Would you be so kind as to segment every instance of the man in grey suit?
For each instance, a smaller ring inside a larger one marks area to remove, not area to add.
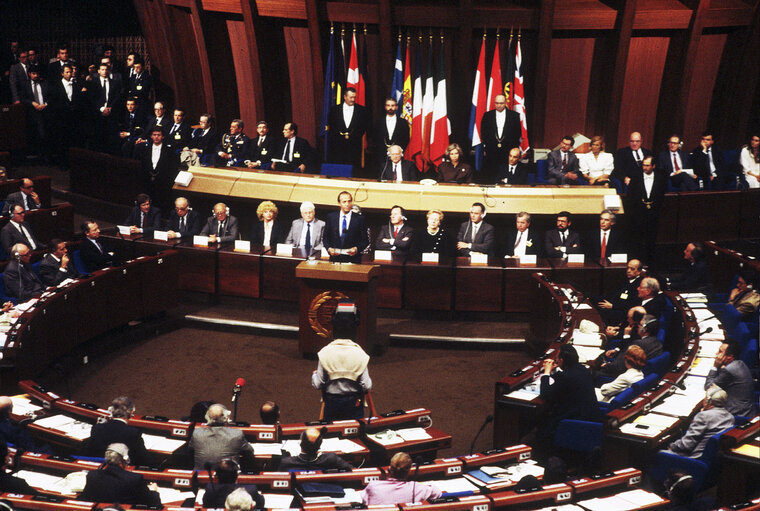
[[[470,220],[462,223],[457,236],[457,248],[459,256],[469,257],[471,252],[476,252],[494,255],[494,247],[495,231],[493,227],[483,221],[486,215],[486,211],[485,207],[482,203],[476,202],[471,206],[470,213]]]
[[[548,162],[547,175],[550,184],[586,184],[579,170],[579,161],[576,155],[572,151],[574,143],[573,137],[566,135],[562,140],[560,144],[560,148],[549,153],[547,157]]]
[[[213,209],[213,216],[209,217],[206,224],[201,231],[200,236],[208,236],[210,243],[221,243],[232,242],[238,238],[238,221],[236,217],[229,215],[229,208],[223,203],[217,203]]]
[[[695,415],[683,437],[671,443],[667,451],[671,453],[692,458],[700,458],[709,438],[714,435],[734,426],[735,422],[733,415],[725,408],[728,400],[727,393],[719,387],[713,385],[707,391],[703,410]]]
[[[301,204],[300,208],[301,218],[293,221],[289,232],[284,243],[293,245],[296,248],[303,248],[308,254],[312,254],[312,250],[321,251],[323,247],[323,234],[325,222],[321,220],[315,219],[315,206],[311,201],[306,201]]]
[[[397,254],[404,255],[408,254],[412,243],[412,239],[414,231],[412,227],[405,224],[406,218],[406,211],[400,206],[396,205],[391,208],[389,223],[386,225],[382,226],[375,243],[375,250],[390,250]]]
[[[712,385],[716,385],[725,390],[728,400],[725,408],[734,415],[751,416],[755,414],[754,405],[754,383],[750,370],[742,360],[737,359],[740,353],[740,348],[737,342],[733,340],[726,340],[721,346],[715,358],[714,366],[708,373],[705,384],[705,390]]]
[[[206,425],[195,428],[189,444],[194,456],[194,469],[203,469],[207,462],[214,466],[224,459],[234,459],[239,465],[242,456],[248,464],[253,461],[253,451],[251,446],[245,438],[241,430],[225,427],[229,420],[230,413],[222,404],[212,404],[206,414]]]

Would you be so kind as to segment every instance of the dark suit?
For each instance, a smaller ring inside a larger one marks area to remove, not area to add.
[[[232,483],[220,483],[210,483],[206,485],[205,492],[203,496],[202,503],[204,508],[216,508],[220,509],[225,507],[225,502],[228,495],[238,488],[244,488],[251,496],[255,505],[255,509],[264,509],[265,499],[257,490],[256,485],[244,485]]]
[[[713,164],[715,168],[715,177],[711,184],[714,189],[723,189],[730,185],[730,180],[736,176],[728,166],[725,161],[722,150],[715,145],[713,145],[709,148],[712,155]],[[703,152],[701,145],[693,151],[690,155],[695,174],[706,183],[710,182],[711,173],[710,160],[709,155]]]
[[[169,116],[165,115],[159,119],[155,115],[151,115],[149,119],[146,127],[144,132],[146,140],[150,141],[150,134],[153,129],[158,126],[161,127],[165,138],[168,136],[169,130],[173,123],[172,119]]]
[[[410,133],[409,124],[403,119],[397,116],[397,120],[393,131],[390,135],[387,128],[386,119],[387,115],[384,115],[374,123],[372,134],[374,155],[377,166],[382,166],[388,158],[387,154],[391,145],[399,145],[404,151],[409,144]]]
[[[3,273],[3,282],[8,296],[18,298],[19,302],[25,302],[34,296],[44,291],[45,287],[33,271],[31,267],[20,263],[14,259],[10,260]]]
[[[347,462],[332,452],[321,453],[316,459],[311,460],[311,456],[291,456],[283,457],[278,467],[279,471],[298,470],[332,470],[336,469],[341,470],[351,470],[353,467]]]
[[[641,303],[647,314],[652,315],[659,318],[665,310],[667,303],[664,294],[658,293],[649,301],[645,304]]]
[[[331,108],[328,117],[328,123],[329,129],[327,133],[328,141],[327,161],[332,163],[347,164],[357,166],[361,165],[362,144],[363,136],[368,130],[370,126],[370,115],[366,107],[356,104],[354,105],[350,125],[346,127],[343,112],[343,104]]]
[[[250,140],[243,132],[236,135],[232,135],[228,133],[222,136],[220,141],[215,150],[217,155],[217,166],[240,167],[244,166],[244,162],[249,152]],[[228,154],[231,158],[225,159],[218,155],[221,152]]]
[[[269,246],[274,247],[279,243],[283,243],[287,235],[285,228],[280,220],[274,219],[270,236]],[[264,222],[259,220],[253,227],[251,237],[251,245],[263,245],[265,233],[264,232]]]
[[[72,260],[70,260],[65,269],[61,270],[61,262],[55,258],[52,254],[48,253],[43,258],[38,269],[41,281],[47,286],[56,286],[68,278],[78,278],[79,274]]]
[[[576,155],[571,150],[564,156],[560,150],[554,150],[548,154],[547,159],[548,164],[547,169],[548,180],[550,184],[578,184],[584,182],[580,180],[581,175],[579,165],[579,161]],[[579,179],[575,180],[567,179],[566,174],[570,172],[576,173]],[[567,159],[563,169],[563,159]]]
[[[141,474],[129,472],[120,467],[112,465],[107,465],[100,469],[88,472],[86,485],[83,491],[79,496],[79,500],[127,504],[142,504],[161,507],[160,498],[158,493],[149,490],[146,482]]]
[[[12,220],[0,230],[0,242],[6,253],[10,256],[12,247],[17,244],[23,244],[32,249],[32,241],[34,244],[34,250],[40,250],[45,248],[45,245],[40,242],[35,235],[31,227],[27,222],[22,222],[18,228]],[[22,226],[31,238],[29,239],[19,230]]]
[[[200,160],[203,165],[210,165],[214,163],[215,159],[215,148],[219,142],[220,138],[219,134],[214,128],[210,128],[204,134],[204,130],[197,128],[192,131],[190,143],[187,147],[194,149],[199,149],[203,152],[199,155]]]
[[[147,108],[149,105],[150,91],[152,88],[152,77],[147,71],[143,70],[139,77],[133,73],[128,79],[128,98],[135,97],[142,108]]]
[[[74,65],[74,62],[70,60],[68,61],[61,61],[56,59],[52,62],[48,62],[46,75],[47,79],[52,81],[60,79],[64,64]]]
[[[138,106],[133,113],[125,112],[119,125],[119,132],[125,132],[129,133],[126,137],[121,139],[121,155],[126,158],[132,157],[134,150],[134,141],[142,137],[150,137],[144,131],[147,123],[147,119],[140,106]]]
[[[68,148],[81,140],[81,130],[79,122],[86,97],[79,86],[72,81],[72,95],[70,100],[63,84],[62,79],[59,77],[51,81],[51,95],[48,108],[52,109],[52,142],[55,151],[61,155],[64,165],[68,165]]]
[[[168,136],[165,140],[166,144],[175,151],[179,151],[183,148],[189,146],[192,134],[192,130],[189,124],[184,121],[177,126],[173,123],[168,126]]]
[[[662,343],[655,336],[649,336],[642,338],[625,340],[618,346],[620,350],[613,360],[602,367],[601,372],[607,375],[612,375],[616,376],[626,371],[625,360],[625,353],[630,346],[636,345],[642,348],[646,354],[647,360],[650,360],[663,353]]]
[[[657,160],[656,170],[662,172],[669,177],[673,187],[680,191],[693,191],[698,189],[698,185],[696,180],[686,173],[682,172],[674,176],[670,176],[674,171],[673,154],[668,149],[659,153]],[[680,159],[679,170],[686,168],[692,168],[692,164],[690,159],[690,155],[685,151],[678,149],[677,154]]]
[[[557,229],[553,229],[546,232],[544,244],[544,255],[548,258],[563,258],[563,252],[554,248],[564,246],[566,248],[565,254],[579,254],[583,253],[580,236],[577,232],[568,229],[564,244],[561,240],[560,234]]]
[[[190,237],[199,234],[202,228],[202,219],[199,213],[193,210],[188,210],[185,216],[185,223],[184,232],[180,231],[180,217],[177,215],[176,210],[172,210],[169,219],[167,230],[173,231],[181,234],[181,238]]]
[[[149,210],[145,216],[145,221],[141,222],[142,216],[142,209],[138,206],[133,207],[129,215],[124,224],[127,226],[136,226],[143,229],[143,234],[148,238],[152,238],[154,230],[161,230],[161,209],[151,205]]]
[[[37,495],[38,491],[30,486],[24,479],[10,475],[3,471],[0,475],[0,492],[7,493],[11,493],[27,495]]]
[[[204,236],[213,235],[218,235],[217,241],[221,243],[230,242],[238,239],[238,222],[236,217],[228,215],[224,222],[223,231],[220,237],[219,235],[219,220],[213,215],[208,218],[206,223],[199,234]]]
[[[634,157],[632,149],[629,147],[624,147],[617,150],[614,160],[615,169],[610,176],[617,179],[622,182],[625,177],[633,177],[641,173],[642,166],[641,161],[646,157],[652,155],[652,152],[648,149],[641,147],[640,150],[642,153],[642,158],[637,161]]]
[[[419,179],[417,168],[412,161],[402,159],[399,163],[401,176],[403,181],[418,181]],[[379,180],[382,181],[394,181],[393,170],[393,163],[389,158],[384,164],[381,170]]]
[[[284,160],[288,163],[276,163],[274,170],[280,171],[301,172],[298,167],[303,164],[306,167],[304,173],[314,173],[316,164],[314,150],[306,139],[299,137],[294,137],[292,143],[293,147],[286,156],[285,151],[286,145],[289,139],[282,138],[271,158]]]
[[[171,206],[171,189],[178,172],[177,165],[178,160],[174,151],[166,143],[162,143],[159,159],[154,167],[152,159],[153,144],[151,142],[147,147],[142,157],[142,167],[144,184],[143,188],[153,199],[153,201],[159,209],[168,210]]]
[[[586,238],[583,244],[586,256],[590,259],[597,260],[601,258],[601,246],[602,236],[601,229],[595,229],[587,234]],[[624,238],[622,232],[613,226],[607,233],[607,237],[605,257],[609,257],[612,253],[626,253],[626,243]]]
[[[700,292],[710,295],[712,292],[712,282],[709,267],[705,261],[695,261],[694,263],[690,263],[686,270],[680,275],[672,279],[671,288],[676,291],[691,292]]]
[[[635,256],[641,259],[646,263],[652,263],[654,256],[655,244],[657,237],[660,209],[664,200],[664,195],[667,189],[667,177],[662,173],[654,171],[654,182],[650,191],[647,195],[642,171],[631,178],[626,197],[624,201],[629,230],[630,244]]]
[[[5,205],[2,214],[5,216],[9,216],[14,205],[21,205],[26,210],[30,210],[39,209],[42,205],[36,204],[29,194],[25,198],[23,192],[20,191],[14,192],[8,195],[5,200]]]
[[[576,364],[557,372],[553,375],[554,383],[550,384],[550,376],[541,375],[540,388],[540,397],[545,401],[549,408],[549,418],[539,428],[539,435],[545,439],[553,439],[557,424],[564,419],[599,421],[602,417],[594,389],[594,379],[590,371],[580,364]]]
[[[250,141],[249,152],[247,159],[253,162],[261,162],[261,166],[270,162],[272,158],[280,158],[282,154],[276,155],[276,150],[279,145],[279,141],[276,140],[274,136],[267,134],[259,146],[259,137],[252,138]]]
[[[540,257],[542,253],[542,245],[544,241],[544,236],[534,228],[530,227],[522,235],[527,238],[526,243],[526,254]],[[508,231],[505,241],[505,256],[513,256],[514,254],[515,243],[517,242],[517,237],[518,231],[516,229]]]
[[[29,78],[28,74],[29,64],[24,65],[18,62],[10,67],[8,79],[10,85],[11,97],[12,102],[21,101],[29,82]]]
[[[488,254],[490,256],[495,255],[495,230],[493,226],[483,221],[480,222],[474,241],[472,239],[473,226],[471,220],[461,223],[457,238],[458,242],[472,243],[471,249],[459,249],[457,255],[469,257],[471,251]]]
[[[123,443],[129,448],[130,465],[145,465],[149,463],[149,456],[142,437],[142,431],[134,426],[130,426],[121,420],[116,419],[112,419],[105,422],[96,424],[92,427],[91,435],[87,442],[86,452],[88,456],[97,457],[103,457],[108,446],[113,443]]]
[[[516,112],[506,109],[506,116],[501,138],[499,138],[496,120],[496,110],[487,111],[483,116],[480,125],[481,129],[480,133],[484,145],[485,153],[485,169],[491,176],[495,176],[501,166],[507,163],[508,159],[508,154],[511,149],[520,145],[521,131],[520,115]]]
[[[349,249],[353,247],[357,247],[357,253],[353,256],[344,255],[342,256],[331,256],[331,260],[340,261],[348,261],[359,262],[361,259],[361,253],[369,244],[366,222],[364,217],[355,213],[350,213],[350,220],[346,229],[341,237],[339,233],[342,220],[342,211],[335,211],[328,214],[324,232],[324,245],[326,249],[332,248],[337,249]]]
[[[50,128],[52,124],[53,116],[53,108],[51,108],[49,103],[53,96],[52,87],[48,82],[40,80],[26,82],[20,99],[22,103],[26,105],[27,117],[27,127],[30,131],[32,138],[31,143],[36,145],[40,154],[48,156],[52,153],[52,143],[50,135]],[[34,106],[35,102],[43,105],[47,105],[43,110],[37,110]],[[37,88],[41,96],[39,99],[34,94],[33,87]]]
[[[508,162],[500,167],[495,180],[496,184],[522,185],[527,184],[527,180],[529,172],[529,168],[528,165],[518,161],[513,172],[510,172],[510,166]]]
[[[107,91],[103,85],[100,76],[96,75],[88,83],[87,88],[87,92],[90,104],[91,114],[95,120],[92,134],[97,146],[101,150],[108,150],[111,143],[116,137],[116,129],[117,123],[116,114],[116,110],[120,105],[122,84],[118,78],[108,79],[108,84]],[[104,107],[112,109],[109,115],[105,115],[100,109]]]
[[[87,272],[91,273],[99,269],[116,264],[115,257],[108,253],[113,251],[112,246],[109,240],[100,237],[96,239],[102,250],[99,250],[93,241],[88,238],[84,238],[79,248],[81,260]]]
[[[464,183],[471,183],[473,180],[473,168],[468,164],[460,162],[455,168],[450,161],[444,161],[438,166],[437,173],[437,178],[438,182],[463,184]]]
[[[380,230],[375,242],[375,250],[390,250],[397,254],[405,255],[409,253],[413,241],[414,229],[407,224],[403,224],[396,235],[394,242],[392,244],[383,241],[383,239],[393,239],[393,226],[389,225],[383,225]]]
[[[641,301],[638,297],[637,289],[643,277],[639,276],[631,281],[626,280],[626,284],[608,296],[601,298],[608,301],[613,305],[611,309],[598,309],[606,325],[613,325],[620,324],[625,320],[628,310],[632,307],[640,305]]]

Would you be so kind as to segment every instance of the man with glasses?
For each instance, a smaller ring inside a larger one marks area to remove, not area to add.
[[[34,183],[31,179],[24,177],[21,181],[18,192],[14,192],[8,195],[5,200],[5,206],[3,209],[3,215],[7,217],[11,213],[13,206],[17,204],[22,206],[26,211],[40,208],[42,207],[40,199],[38,195],[34,190]]]
[[[32,250],[38,250],[46,248],[35,236],[30,225],[24,221],[26,211],[18,204],[13,206],[11,220],[0,231],[0,241],[6,253],[10,253],[12,245],[23,244],[27,246]]]
[[[174,238],[182,238],[191,237],[198,234],[201,229],[201,218],[199,214],[190,208],[188,200],[184,197],[178,197],[174,203],[174,209],[170,215],[168,229],[167,237],[171,239]]]
[[[698,189],[697,177],[693,170],[690,155],[681,148],[681,140],[679,136],[674,134],[669,139],[667,145],[667,149],[658,154],[657,167],[669,176],[671,185],[679,191],[693,191]]]
[[[611,176],[622,182],[627,186],[633,178],[641,174],[643,158],[653,154],[650,150],[642,147],[642,135],[638,132],[632,132],[629,139],[629,147],[619,148],[615,156],[615,169]]]

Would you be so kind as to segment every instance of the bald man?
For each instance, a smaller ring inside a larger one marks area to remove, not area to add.
[[[653,155],[650,150],[642,147],[642,137],[641,133],[635,131],[630,134],[629,141],[629,146],[618,149],[615,158],[615,168],[610,177],[616,178],[627,186],[632,178],[640,175],[642,170],[642,162],[645,157]]]
[[[312,427],[307,429],[302,433],[300,438],[301,452],[296,456],[289,456],[282,459],[279,466],[279,470],[283,471],[292,470],[322,470],[322,471],[334,469],[343,470],[352,470],[352,466],[334,453],[331,452],[319,453],[324,433],[327,431],[324,427],[322,430]]]

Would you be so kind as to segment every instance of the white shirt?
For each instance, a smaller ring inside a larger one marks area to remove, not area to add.
[[[33,239],[31,235],[24,226],[12,220],[11,219],[11,224],[13,224],[18,231],[28,240],[31,246],[29,247],[34,251],[37,247],[37,246]]]
[[[753,176],[748,173],[756,174],[760,174],[760,163],[756,162],[748,147],[744,147],[741,151],[740,158],[740,163],[744,173],[745,177],[750,188],[756,188],[760,187],[760,182]]]
[[[354,106],[350,106],[344,103],[343,104],[343,117],[345,125],[347,129],[350,125],[354,111]]]
[[[716,168],[714,164],[712,151],[710,146],[709,148],[708,146],[707,150],[703,150],[703,153],[708,155],[709,162],[710,166],[710,172],[712,176],[716,176]]]
[[[104,88],[106,101],[102,107],[100,109],[101,113],[107,106],[108,99],[109,95],[109,80],[105,78],[100,78],[101,82],[101,86]]]
[[[264,221],[264,234],[263,245],[266,246],[270,246],[271,244],[270,242],[273,225],[273,221]]]
[[[313,219],[311,222],[304,222],[299,241],[299,247],[304,247],[306,242],[306,236],[308,230],[310,233],[310,237],[311,245],[314,246],[314,225],[315,223]]]
[[[646,195],[648,199],[651,195],[652,190],[654,181],[654,172],[653,172],[649,174],[644,173],[643,176],[643,180],[646,192]]]
[[[609,241],[611,229],[606,231],[600,229],[600,235],[599,233],[600,239],[600,247],[603,240],[604,240],[605,235],[606,233],[607,243],[609,243]]]
[[[607,152],[600,152],[597,158],[592,152],[582,154],[578,154],[579,164],[580,171],[585,175],[592,178],[597,178],[602,176],[611,174],[614,169],[614,159],[613,155]]]
[[[676,150],[675,152],[671,151],[669,152],[671,165],[673,164],[674,158],[677,163],[680,170],[683,170],[683,163],[678,152]],[[675,167],[674,165],[673,170],[675,173]]]
[[[503,135],[503,131],[506,119],[506,109],[502,111],[495,110],[495,116],[497,131],[497,135],[500,139]]]
[[[634,158],[635,161],[640,162],[643,158],[643,154],[640,148],[637,150],[632,150],[632,151]]]
[[[61,79],[61,81],[63,85],[67,95],[69,101],[71,101],[73,96],[73,85],[71,81],[72,80]]]
[[[352,212],[345,214],[341,211],[340,213],[339,220],[339,235],[343,236],[343,219],[345,216],[346,222],[347,229],[350,225]]]
[[[152,166],[154,169],[156,168],[160,158],[162,146],[162,144],[158,145],[153,144],[152,147],[152,152],[151,156]]]
[[[403,182],[403,177],[401,167],[401,161],[397,162],[399,163],[395,163],[391,162],[394,170],[396,174],[396,182]]]
[[[25,210],[29,210],[28,205],[28,201],[29,201],[31,197],[27,194],[25,192],[21,191],[22,198],[23,202],[22,206],[23,206]],[[32,202],[34,202],[33,199]]]
[[[527,242],[529,237],[528,232],[528,228],[524,231],[517,231],[516,241],[516,245],[514,249],[513,255],[518,256],[525,256],[527,249]]]
[[[386,114],[385,122],[386,120],[386,127],[389,139],[392,137],[394,132],[397,120],[397,116],[396,115],[388,116]]]

